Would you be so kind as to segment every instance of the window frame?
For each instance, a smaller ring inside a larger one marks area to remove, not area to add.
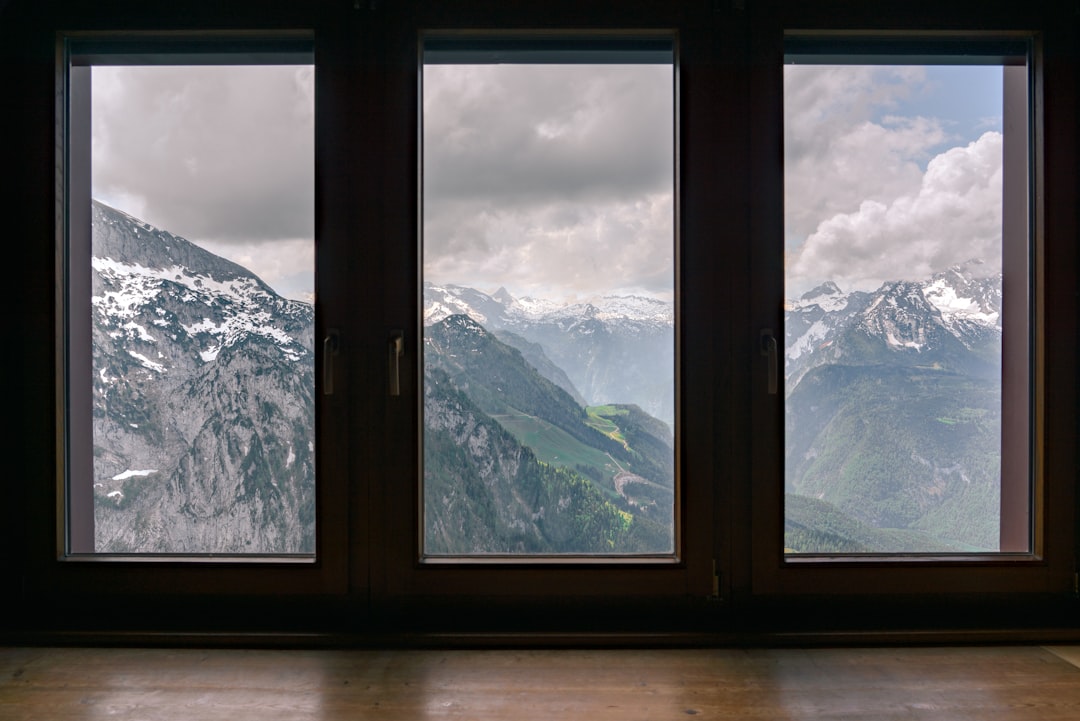
[[[583,66],[628,64],[670,67],[672,83],[672,116],[671,120],[673,168],[672,182],[673,206],[671,249],[673,262],[672,283],[676,321],[673,334],[674,349],[673,384],[675,415],[679,417],[682,404],[678,374],[681,302],[679,292],[680,244],[676,210],[679,187],[677,175],[679,148],[677,91],[675,87],[678,77],[678,35],[672,32],[597,34],[576,32],[538,35],[534,33],[467,33],[421,32],[418,42],[420,56],[418,89],[420,110],[418,120],[418,191],[421,217],[424,212],[424,120],[423,116],[424,70],[429,65],[488,65],[511,64],[537,66],[550,64]],[[682,545],[680,462],[681,456],[681,429],[678,422],[674,428],[672,534],[672,552],[591,554],[582,552],[554,553],[432,553],[425,550],[424,533],[426,526],[426,483],[423,446],[425,442],[423,396],[424,381],[423,358],[418,356],[417,414],[420,419],[418,517],[418,565],[500,564],[509,567],[520,564],[558,566],[611,564],[615,565],[638,564],[643,566],[679,564]],[[418,233],[420,273],[423,278],[424,226],[422,216]],[[424,342],[426,332],[421,317],[413,331],[418,346]]]
[[[381,501],[373,522],[375,547],[385,547],[385,553],[373,557],[373,603],[376,611],[399,617],[433,603],[469,603],[496,610],[558,598],[561,603],[596,608],[620,598],[620,604],[656,603],[682,605],[689,599],[717,598],[720,592],[716,570],[713,523],[715,471],[711,463],[711,420],[705,417],[711,406],[694,407],[678,399],[676,425],[683,429],[677,452],[676,554],[672,558],[608,557],[473,557],[425,558],[422,552],[421,387],[422,370],[416,349],[421,339],[420,231],[422,223],[420,121],[424,37],[495,44],[537,38],[574,45],[575,40],[608,39],[616,45],[634,37],[670,37],[675,47],[675,187],[676,307],[683,311],[691,292],[706,298],[716,297],[716,289],[679,280],[680,267],[716,267],[719,257],[701,235],[707,222],[688,227],[683,221],[689,205],[710,202],[686,189],[704,187],[698,180],[711,171],[705,157],[695,157],[683,139],[689,124],[705,125],[705,111],[715,107],[716,97],[705,100],[704,88],[731,80],[705,71],[695,74],[697,83],[686,83],[686,61],[705,50],[704,34],[665,11],[643,24],[620,23],[607,26],[556,18],[541,23],[491,28],[434,17],[402,17],[386,41],[394,44],[386,57],[402,59],[393,67],[388,84],[396,95],[383,101],[393,147],[408,148],[408,161],[388,171],[389,201],[388,216],[402,220],[388,242],[396,249],[383,271],[384,277],[410,278],[410,282],[388,290],[384,304],[391,312],[381,325],[384,339],[394,328],[408,328],[401,368],[401,399],[388,398],[382,448],[395,460],[382,473],[399,480],[387,484],[374,479],[371,486]],[[714,386],[706,370],[716,348],[708,335],[687,330],[716,319],[711,308],[676,320],[676,385],[683,390],[698,381],[702,389]],[[696,117],[679,109],[688,95],[700,98]],[[410,540],[394,547],[393,538]],[[731,136],[718,140],[731,145]]]
[[[876,0],[677,2],[582,0],[525,6],[490,0],[323,3],[229,8],[201,0],[183,7],[141,6],[124,13],[57,0],[46,14],[28,0],[11,0],[0,12],[0,54],[13,60],[0,73],[24,99],[10,110],[23,142],[8,144],[15,230],[29,239],[18,248],[29,270],[15,279],[26,303],[15,323],[27,341],[18,359],[17,410],[24,420],[2,536],[11,546],[4,559],[20,609],[2,629],[21,639],[171,642],[181,637],[215,643],[266,641],[453,642],[459,629],[468,643],[606,643],[620,633],[645,643],[894,641],[913,629],[920,639],[1016,640],[1076,638],[1073,562],[1078,551],[1076,473],[1077,248],[1077,46],[1080,24],[1064,9],[1017,3],[993,6],[948,0],[914,17],[909,7]],[[418,294],[391,284],[364,286],[349,274],[360,267],[416,269],[415,131],[417,31],[617,31],[676,28],[680,39],[679,91],[682,95],[679,224],[684,242],[683,263],[697,278],[684,287],[686,323],[707,335],[684,334],[683,381],[701,424],[684,424],[687,478],[685,567],[672,569],[519,567],[419,568],[410,518],[417,503],[404,479],[416,455],[395,429],[417,427],[408,403],[390,407],[385,396],[387,332],[418,317]],[[775,410],[761,404],[760,328],[780,326],[775,294],[759,280],[777,277],[782,221],[782,65],[784,32],[931,35],[930,27],[954,37],[1002,36],[1028,29],[1041,46],[1034,76],[1036,156],[1042,159],[1035,201],[1042,234],[1039,382],[1035,412],[1043,440],[1034,450],[1045,473],[1045,508],[1037,530],[1046,540],[1042,561],[900,567],[856,562],[820,568],[785,568],[756,542],[778,506],[763,504],[759,488],[777,477]],[[52,282],[61,274],[64,60],[55,43],[65,37],[183,39],[290,36],[297,32],[314,36],[318,82],[316,159],[317,340],[329,329],[340,330],[341,352],[334,360],[336,395],[321,400],[319,437],[334,445],[321,482],[319,567],[146,561],[68,563],[57,556],[63,469],[62,300]],[[208,614],[221,635],[192,636],[209,627]],[[598,613],[579,617],[565,611],[583,606]],[[867,603],[886,613],[867,619]]]
[[[1028,348],[1029,370],[1025,383],[1030,411],[1028,469],[1030,481],[1030,546],[1028,551],[975,554],[783,554],[783,442],[784,394],[766,399],[759,395],[753,403],[753,456],[759,471],[752,495],[755,529],[752,584],[754,594],[766,596],[795,596],[916,595],[926,593],[960,596],[967,594],[1007,595],[1022,587],[1032,593],[1056,594],[1068,591],[1072,584],[1072,549],[1068,539],[1072,520],[1073,491],[1061,476],[1051,476],[1046,464],[1047,384],[1047,311],[1046,268],[1049,258],[1060,252],[1060,241],[1050,235],[1043,198],[1050,171],[1043,147],[1046,120],[1040,94],[1045,90],[1042,35],[1032,32],[928,32],[924,30],[847,31],[815,29],[786,29],[773,49],[776,59],[772,75],[782,88],[782,59],[789,53],[811,52],[844,62],[858,62],[859,55],[913,57],[918,63],[936,56],[948,59],[969,51],[979,57],[991,57],[1000,52],[1005,65],[1017,44],[1027,45],[1028,71],[1027,206],[1029,296],[1027,341],[1003,346],[1003,357],[1021,347]],[[761,243],[752,254],[757,301],[763,308],[775,308],[774,315],[757,312],[755,324],[783,329],[782,304],[765,298],[783,299],[782,211],[777,219],[756,218],[776,241],[776,248]],[[771,104],[766,122],[773,127],[783,127],[783,100]],[[783,198],[783,164],[776,173],[763,179]],[[754,369],[754,388],[764,388],[764,368]],[[1014,491],[1003,477],[1002,496]],[[1006,398],[1007,371],[1002,378],[1002,397]],[[1002,253],[1017,252],[1006,244]],[[1016,199],[1006,191],[1006,203]]]
[[[72,366],[85,368],[90,361],[89,325],[90,300],[89,293],[89,256],[89,210],[83,218],[72,205],[90,205],[89,68],[94,65],[295,64],[314,61],[316,37],[309,29],[268,32],[65,31],[56,35],[56,314],[56,506],[54,562],[33,569],[48,584],[75,594],[91,588],[93,594],[160,593],[195,595],[210,593],[269,593],[289,589],[290,594],[319,594],[346,587],[345,511],[344,444],[326,429],[344,425],[343,404],[323,395],[321,373],[315,373],[316,503],[316,548],[314,554],[117,554],[72,550],[71,534],[88,532],[71,518],[73,504],[82,505],[76,513],[93,512],[93,499],[72,499],[70,477],[87,471],[92,432],[87,418],[72,418],[73,398],[89,401],[89,376],[80,379]],[[316,227],[316,270],[320,297],[324,287],[342,282],[326,269],[325,249],[335,243]],[[315,338],[322,337],[326,324],[319,303],[315,315]],[[315,342],[315,367],[320,370],[326,361],[320,343]],[[324,104],[316,92],[316,137],[324,124],[317,107]],[[321,152],[316,142],[316,167]]]

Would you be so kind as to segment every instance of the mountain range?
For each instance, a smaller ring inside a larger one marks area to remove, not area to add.
[[[247,270],[111,207],[94,201],[92,246],[93,438],[95,549],[113,553],[313,553],[315,543],[313,307],[283,298]],[[569,305],[460,287],[424,284],[424,529],[428,553],[669,553],[674,539],[674,315],[671,303],[640,297],[610,297]],[[795,553],[995,551],[998,547],[1001,410],[1001,277],[972,262],[922,281],[894,280],[871,292],[844,292],[829,282],[788,303],[785,315],[785,546]]]
[[[541,374],[517,349],[505,343],[469,316],[457,313],[426,328],[424,351],[424,448],[425,550],[430,553],[667,553],[673,549],[674,475],[674,439],[667,425],[632,405],[581,406],[567,391]]]
[[[1000,508],[1001,348],[1001,275],[985,272],[980,262],[950,268],[925,281],[889,281],[873,292],[845,292],[827,282],[789,303],[785,315],[785,431],[786,547],[793,552],[893,552],[992,551],[998,548]]]
[[[430,325],[452,315],[467,315],[527,356],[539,370],[583,404],[630,403],[674,427],[674,307],[670,302],[639,296],[605,296],[586,303],[563,304],[532,298],[515,298],[502,288],[490,295],[466,286],[424,284],[424,325]]]

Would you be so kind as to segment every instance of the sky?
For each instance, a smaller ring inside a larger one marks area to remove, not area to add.
[[[785,243],[787,296],[794,297],[829,279],[845,290],[874,290],[888,280],[922,280],[953,265],[980,258],[986,273],[1000,271],[1001,231],[1002,68],[989,66],[919,67],[785,65]]]
[[[272,66],[98,67],[92,69],[92,195],[97,199],[245,266],[286,297],[311,301],[314,282],[314,69],[310,66]]]
[[[606,294],[637,294],[669,299],[673,296],[674,188],[673,71],[671,65],[428,65],[423,72],[424,146],[423,256],[425,281],[459,284],[492,291],[504,286],[512,294],[572,302]]]
[[[423,279],[570,302],[612,293],[672,298],[673,269],[673,73],[670,66],[428,65],[423,73]],[[988,67],[789,66],[785,66],[785,243],[788,295],[796,295],[828,278],[845,289],[873,289],[902,272],[915,280],[977,256],[987,261],[988,272],[1000,264],[1001,68]],[[95,67],[93,71],[93,193],[96,198],[246,266],[285,296],[310,300],[313,292],[314,122],[314,69],[310,67]]]

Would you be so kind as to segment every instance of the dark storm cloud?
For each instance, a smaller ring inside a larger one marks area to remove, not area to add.
[[[313,237],[313,72],[312,68],[249,66],[245,67],[123,67],[94,69],[93,185],[96,196],[161,227],[195,241],[209,240],[222,245]]]
[[[673,84],[671,66],[486,66],[428,66],[424,76],[424,182],[425,276],[435,281],[514,287],[520,292],[569,296],[623,289],[670,294],[673,232]]]
[[[568,199],[610,200],[669,188],[673,161],[670,142],[672,124],[671,67],[608,66],[610,67],[504,66],[429,66],[425,72],[425,135],[432,140],[425,148],[425,181],[427,190],[441,198],[482,197],[501,202],[524,203]]]

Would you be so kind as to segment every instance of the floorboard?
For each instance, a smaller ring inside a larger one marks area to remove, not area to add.
[[[805,719],[981,721],[1080,719],[1080,668],[1065,659],[1071,654],[1080,661],[1079,649],[1023,646],[936,648],[602,650],[283,650],[0,647],[0,720],[65,721],[108,719],[123,721],[330,721],[364,719],[504,719],[518,721],[672,719]]]

